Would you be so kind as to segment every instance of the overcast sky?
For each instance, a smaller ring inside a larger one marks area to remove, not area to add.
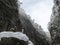
[[[47,25],[50,20],[50,17],[52,12],[53,0],[21,0],[22,4],[23,3],[21,6],[25,11],[26,13],[30,15],[32,19],[35,19],[35,22],[42,26],[42,29],[43,27],[44,31],[47,31]]]

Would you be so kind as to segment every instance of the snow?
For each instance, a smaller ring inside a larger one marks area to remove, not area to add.
[[[30,41],[28,41],[28,45],[35,45]]]
[[[26,35],[21,32],[9,32],[3,31],[5,32],[0,32],[0,41],[2,37],[8,37],[6,38],[12,37],[16,38],[20,40],[28,41],[29,39]]]
[[[20,40],[28,41],[28,45],[34,45],[29,39],[26,34],[24,34],[21,32],[16,32],[6,31],[2,31],[4,32],[0,32],[0,40],[1,42],[1,38],[5,37],[9,38],[10,37],[16,38]]]

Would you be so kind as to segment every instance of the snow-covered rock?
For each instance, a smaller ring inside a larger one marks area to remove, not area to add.
[[[20,40],[28,41],[29,39],[26,34],[24,34],[21,32],[9,32],[3,31],[5,32],[0,32],[0,39],[4,37],[8,37],[6,38],[12,37],[16,38]]]
[[[10,38],[11,37],[16,38],[20,40],[27,41],[28,43],[28,45],[34,45],[29,39],[26,34],[24,34],[21,32],[16,32],[6,31],[2,31],[4,32],[0,32],[0,40],[1,42],[1,38],[6,37],[6,38]]]
[[[28,45],[35,45],[30,41],[28,41]]]

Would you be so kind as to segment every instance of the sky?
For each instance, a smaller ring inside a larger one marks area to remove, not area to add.
[[[52,13],[53,1],[54,0],[19,0],[22,2],[21,6],[25,11],[27,14],[31,16],[31,18],[35,20],[35,22],[39,24],[40,26],[41,24],[41,28],[42,27],[44,31],[48,32],[47,26],[48,28],[48,22],[50,21],[50,17]]]

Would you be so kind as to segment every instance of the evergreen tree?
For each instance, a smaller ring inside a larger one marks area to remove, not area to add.
[[[54,4],[52,13],[51,17],[51,21],[49,23],[49,28],[48,28],[51,34],[52,42],[52,44],[56,44],[54,45],[59,44],[60,44],[60,0],[54,0]]]
[[[46,38],[46,37],[45,33],[41,27],[42,26],[40,26],[36,23],[33,22],[30,18],[25,12],[24,9],[20,9],[20,19],[23,26],[24,32],[34,44],[35,45],[49,45],[50,42],[47,40],[45,40],[49,38]],[[39,28],[38,29],[38,27],[39,27]]]

